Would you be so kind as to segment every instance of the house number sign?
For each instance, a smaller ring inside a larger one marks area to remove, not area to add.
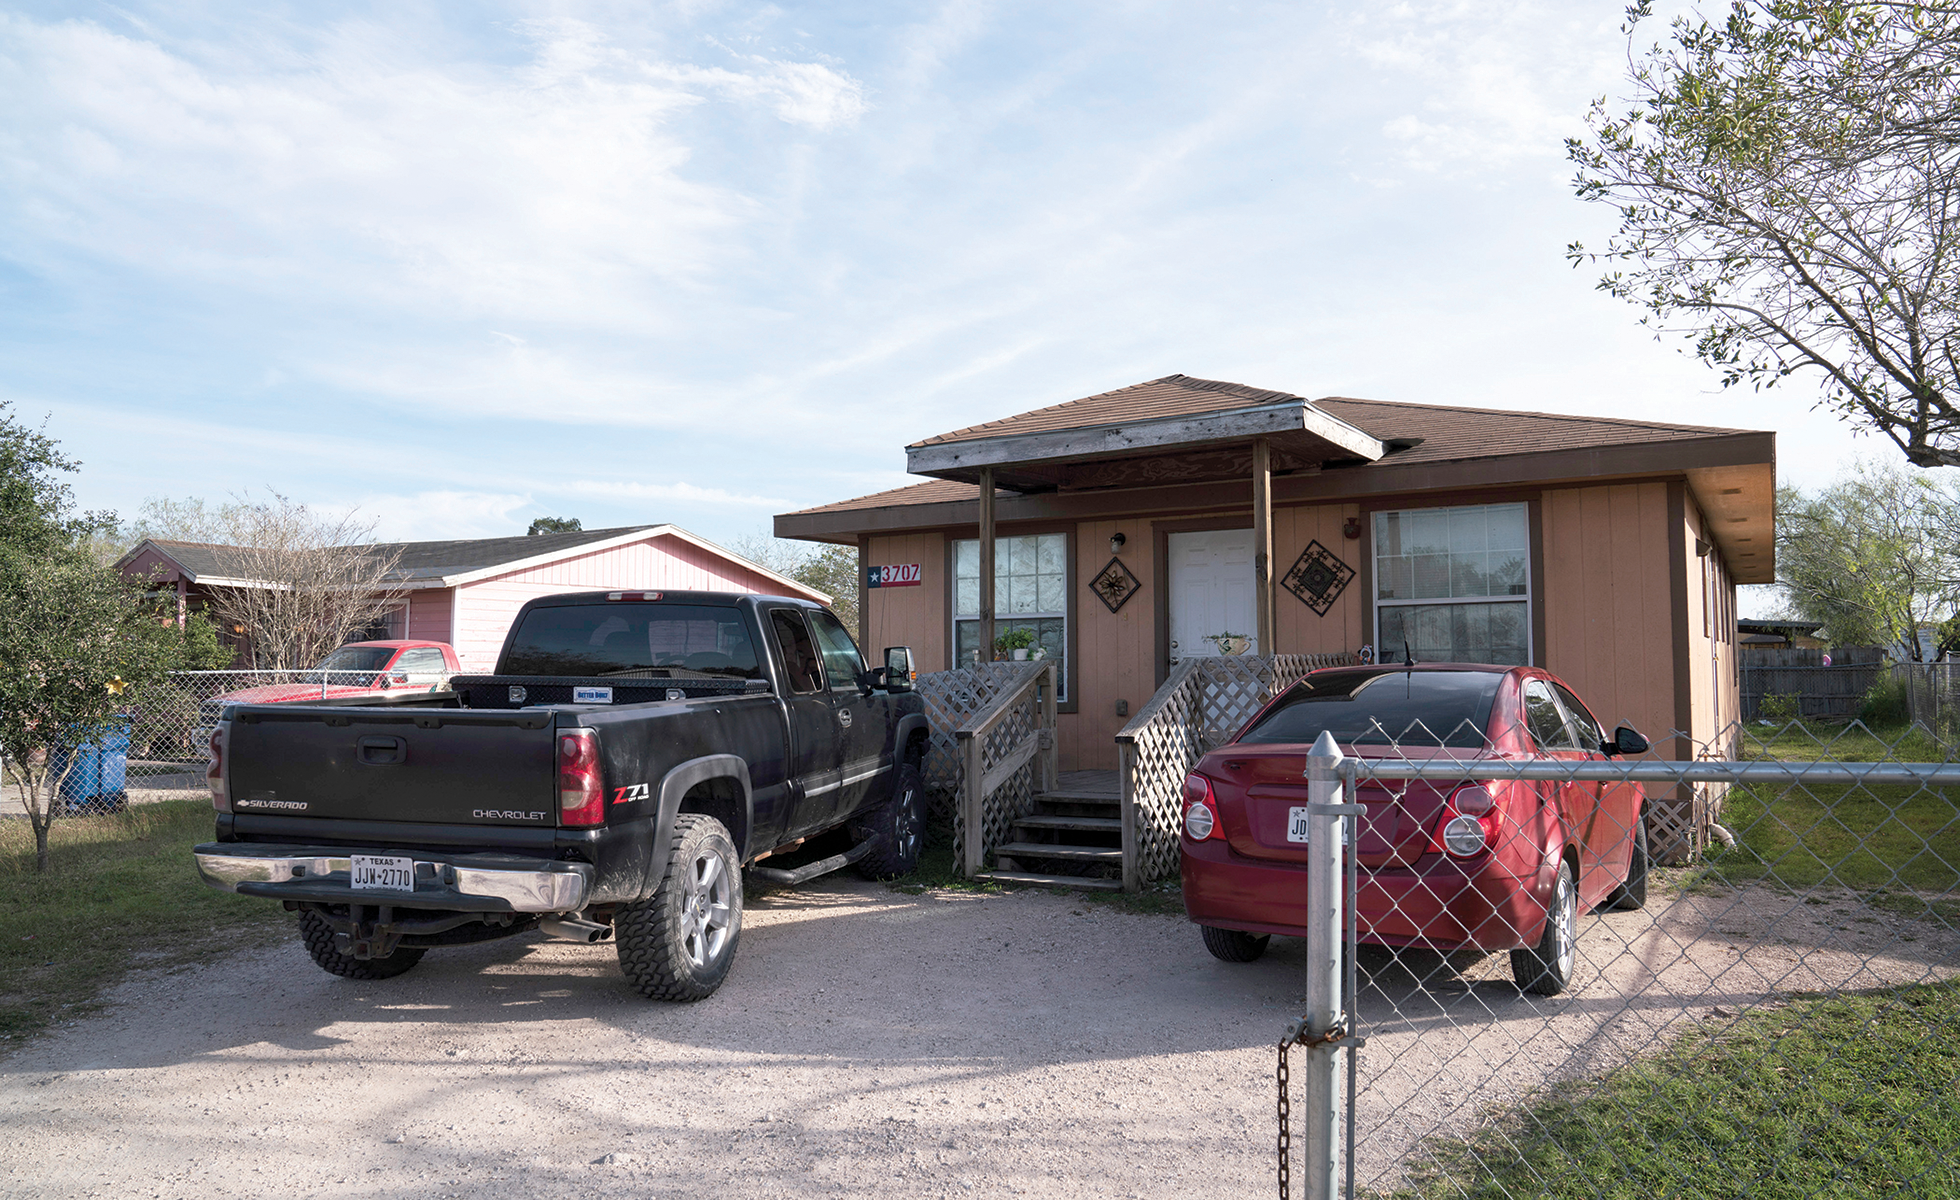
[[[915,563],[867,567],[867,585],[871,588],[920,586],[922,581],[920,564]]]

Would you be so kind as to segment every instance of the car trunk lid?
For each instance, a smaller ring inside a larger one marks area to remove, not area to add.
[[[1256,860],[1304,862],[1308,845],[1288,838],[1293,810],[1309,804],[1305,754],[1301,748],[1227,746],[1208,758],[1199,768],[1214,781],[1226,837],[1235,852]],[[1454,782],[1363,780],[1357,785],[1355,798],[1367,810],[1360,822],[1357,862],[1372,868],[1411,864],[1430,848],[1431,837]],[[1409,759],[1471,759],[1474,752],[1410,749]],[[1364,747],[1357,753],[1366,758],[1395,757]]]

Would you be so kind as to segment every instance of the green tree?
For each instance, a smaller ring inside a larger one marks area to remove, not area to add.
[[[1652,0],[1639,0],[1627,10],[1633,101],[1624,112],[1595,102],[1588,120],[1591,138],[1566,143],[1580,199],[1614,206],[1619,227],[1602,253],[1571,244],[1570,260],[1609,264],[1598,287],[1644,309],[1643,324],[1688,335],[1699,358],[1720,370],[1724,385],[1770,386],[1799,371],[1822,378],[1824,403],[1858,425],[1883,433],[1917,466],[1960,465],[1960,152],[1960,6],[1876,0],[1734,0],[1719,23],[1691,15],[1675,20],[1665,43],[1643,50],[1635,42]]]
[[[531,523],[526,535],[534,535],[581,531],[582,527],[580,518],[537,517]]]
[[[1863,464],[1830,486],[1811,495],[1787,486],[1778,492],[1777,547],[1778,579],[1793,615],[1821,622],[1836,643],[1888,646],[1916,660],[1922,656],[1917,631],[1952,612],[1960,595],[1960,496],[1954,487],[1889,466]]]
[[[17,418],[10,402],[0,401],[0,546],[32,555],[47,554],[73,547],[95,533],[115,526],[114,514],[73,512],[72,488],[59,476],[78,470],[79,464],[59,453],[58,443],[41,429],[32,428]]]
[[[5,751],[8,781],[20,796],[36,837],[37,870],[48,869],[48,828],[59,807],[59,788],[73,764],[72,749],[99,738],[113,723],[119,710],[164,681],[166,673],[183,662],[185,641],[175,625],[123,578],[68,549],[36,556],[9,547],[0,551],[0,630],[0,749]]]

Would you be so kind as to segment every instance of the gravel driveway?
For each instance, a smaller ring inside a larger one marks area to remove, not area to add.
[[[1248,967],[1215,962],[1181,918],[1125,914],[1056,894],[908,894],[836,877],[753,903],[736,966],[722,992],[694,1007],[646,1004],[626,987],[609,948],[529,940],[432,953],[412,974],[380,984],[338,980],[318,971],[295,943],[125,985],[108,1013],[61,1028],[0,1063],[0,1192],[42,1196],[736,1197],[859,1196],[1243,1197],[1272,1189],[1273,1041],[1301,1003],[1304,943],[1283,941]],[[1453,960],[1368,954],[1361,1178],[1386,1181],[1421,1134],[1467,1126],[1484,1104],[1647,1046],[1671,1026],[1785,987],[1794,956],[1807,980],[1873,983],[1926,976],[1925,962],[1955,960],[1951,944],[1914,943],[1908,956],[1879,953],[1898,930],[1835,924],[1835,912],[1747,894],[1584,920],[1587,984],[1571,997],[1527,1002],[1506,981],[1502,958]]]

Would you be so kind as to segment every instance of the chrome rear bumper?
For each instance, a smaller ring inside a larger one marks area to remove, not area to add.
[[[490,854],[466,854],[432,857],[426,852],[375,850],[358,853],[414,858],[413,889],[354,889],[351,884],[351,857],[355,852],[346,848],[207,843],[192,850],[200,874],[206,883],[218,889],[264,898],[467,911],[543,913],[572,913],[584,909],[594,869],[588,864]]]

